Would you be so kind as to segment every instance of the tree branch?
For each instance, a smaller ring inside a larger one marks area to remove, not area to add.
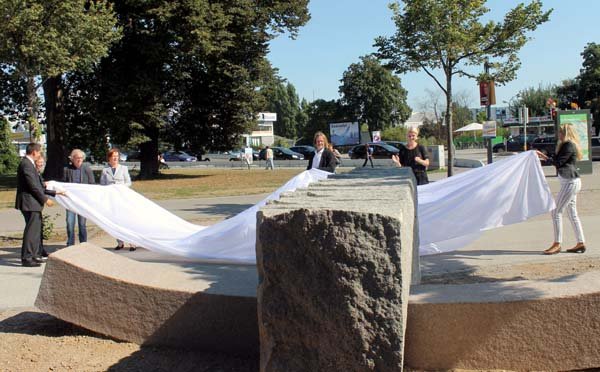
[[[443,87],[439,81],[426,67],[421,61],[418,62],[420,66],[435,82],[442,90],[445,93],[443,94],[447,94],[447,90]]]

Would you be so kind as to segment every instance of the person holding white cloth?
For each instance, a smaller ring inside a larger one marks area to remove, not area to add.
[[[554,233],[554,242],[551,247],[545,250],[544,254],[549,255],[558,254],[561,250],[561,245],[563,236],[562,231],[562,213],[566,207],[576,236],[577,244],[566,251],[570,253],[583,253],[586,251],[584,234],[580,220],[578,216],[576,206],[577,194],[581,189],[581,180],[577,171],[576,162],[582,159],[582,153],[579,138],[571,123],[566,123],[561,125],[558,134],[558,142],[555,155],[551,157],[552,164],[556,167],[561,187],[556,199],[556,207],[552,212],[552,217]],[[548,160],[550,158],[541,152],[536,150],[538,157],[543,160]]]
[[[107,156],[108,166],[103,169],[100,180],[100,184],[103,185],[122,184],[130,187],[132,183],[127,166],[120,165],[119,162],[120,154],[118,149],[113,148],[108,151]],[[124,248],[124,242],[118,239],[117,240],[117,245],[114,250],[119,250]],[[137,249],[133,246],[128,250],[133,251]]]
[[[334,173],[337,166],[335,156],[332,151],[328,150],[328,142],[327,138],[324,133],[319,131],[315,133],[314,138],[314,146],[316,150],[309,158],[307,170],[313,169],[312,168]]]

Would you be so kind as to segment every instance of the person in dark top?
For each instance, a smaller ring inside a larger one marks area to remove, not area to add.
[[[426,148],[422,145],[418,144],[417,139],[418,141],[419,128],[413,127],[409,129],[407,136],[407,144],[399,149],[400,151],[398,156],[394,155],[393,154],[392,159],[396,165],[401,167],[403,166],[412,168],[414,174],[417,181],[417,185],[421,185],[428,184],[427,168],[429,165],[429,157]]]
[[[561,251],[562,235],[562,214],[565,208],[567,208],[568,214],[576,235],[577,243],[574,247],[566,250],[570,253],[584,253],[586,249],[584,235],[580,219],[579,219],[576,207],[577,194],[581,189],[581,180],[577,171],[576,163],[583,158],[579,138],[572,124],[567,122],[559,127],[558,138],[559,142],[556,148],[556,152],[551,158],[536,149],[537,156],[543,160],[547,160],[551,159],[552,164],[556,167],[561,188],[556,197],[556,207],[552,212],[552,216],[554,236],[554,243],[543,253],[549,255],[556,254]]]
[[[314,146],[316,150],[314,153],[309,156],[309,161],[307,166],[307,170],[314,168],[325,171],[329,172],[334,173],[337,165],[335,156],[332,151],[328,150],[328,141],[326,135],[322,132],[315,132],[314,139]]]
[[[373,153],[373,149],[367,142],[365,145],[365,160],[362,166],[363,167],[365,167],[370,160],[371,167],[373,168],[373,159],[372,161]]]
[[[63,182],[70,183],[95,184],[95,178],[89,165],[83,163],[85,159],[85,153],[79,149],[73,149],[70,156],[71,164],[64,168],[64,173]],[[78,226],[78,234],[80,243],[86,242],[87,240],[86,218],[73,212],[66,210],[67,246],[72,246],[75,242],[75,221],[77,218]]]
[[[17,189],[15,203],[15,208],[21,211],[25,221],[25,226],[22,243],[21,252],[21,262],[24,267],[38,267],[43,261],[41,258],[41,244],[40,240],[42,236],[42,210],[45,205],[52,206],[53,202],[49,199],[47,195],[52,193],[45,192],[43,182],[35,166],[35,162],[41,155],[41,145],[37,143],[29,143],[26,148],[26,155],[20,162],[17,172]]]

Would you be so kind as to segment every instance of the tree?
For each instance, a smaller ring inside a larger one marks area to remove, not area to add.
[[[258,3],[202,0],[173,2],[165,0],[149,1],[131,1],[115,2],[115,8],[124,36],[113,48],[97,69],[99,96],[97,119],[109,128],[111,137],[117,142],[139,147],[141,151],[140,178],[150,178],[158,172],[156,157],[160,137],[167,135],[172,141],[175,148],[226,150],[238,145],[242,134],[250,130],[256,123],[256,115],[264,101],[260,90],[272,76],[271,68],[267,60],[268,42],[277,34],[288,31],[292,38],[309,18],[307,0],[291,2],[280,0]]]
[[[99,0],[34,0],[30,1],[4,0],[0,2],[0,17],[4,20],[0,25],[0,62],[12,67],[15,74],[26,81],[28,102],[27,107],[27,115],[30,126],[30,132],[36,139],[41,133],[37,122],[39,106],[37,91],[43,85],[45,99],[48,153],[47,174],[52,177],[57,177],[61,171],[65,154],[61,113],[62,109],[61,90],[61,76],[64,72],[88,69],[108,52],[109,45],[120,37],[120,31],[115,25],[116,20],[110,3]]]
[[[589,108],[594,118],[594,125],[597,134],[600,129],[600,44],[592,43],[588,43],[581,54],[583,58],[583,65],[577,78],[578,86],[578,97],[579,105],[585,108]]]
[[[11,174],[16,172],[19,162],[19,157],[14,145],[12,144],[11,135],[10,124],[8,120],[4,117],[0,117],[0,174]]]
[[[345,109],[338,100],[333,100],[327,101],[322,99],[318,99],[310,103],[307,111],[308,121],[302,133],[302,144],[307,144],[312,145],[313,136],[318,131],[325,133],[329,133],[329,124],[333,122],[342,122],[351,120]]]
[[[485,0],[405,0],[403,9],[398,2],[390,4],[397,31],[392,37],[378,37],[375,43],[378,57],[386,61],[388,66],[400,73],[423,70],[431,77],[446,96],[446,107],[453,107],[453,97],[452,82],[455,75],[477,78],[483,81],[495,80],[498,84],[503,84],[514,79],[520,64],[517,53],[527,41],[526,32],[535,30],[539,24],[547,21],[552,10],[543,13],[541,1],[534,0],[527,6],[520,4],[506,14],[503,22],[489,21],[483,24],[480,20],[490,10],[484,6]],[[448,155],[448,175],[453,176],[452,129],[453,131],[452,110],[446,110],[445,120],[448,137],[447,141]],[[465,69],[469,66],[482,66],[485,61],[497,72],[488,76],[483,75],[475,76]],[[434,74],[436,69],[441,69],[445,79],[442,81]]]
[[[342,103],[352,115],[354,120],[367,124],[370,132],[376,130],[383,130],[407,120],[412,112],[406,102],[407,92],[402,86],[400,78],[394,76],[388,68],[383,67],[374,56],[364,56],[359,63],[351,64],[344,73],[341,80],[342,84],[339,88]]]
[[[277,120],[274,126],[274,135],[295,139],[298,133],[298,118],[302,119],[301,112],[300,100],[293,84],[289,83],[285,83],[281,79],[277,79],[273,88],[268,90],[266,94],[266,111],[277,113]]]
[[[530,116],[545,116],[549,114],[549,108],[547,104],[549,98],[555,98],[557,95],[557,89],[555,85],[550,85],[544,86],[540,84],[537,88],[532,87],[521,90],[516,95],[511,101],[511,109],[514,117],[518,117],[518,109],[524,105],[528,108]]]

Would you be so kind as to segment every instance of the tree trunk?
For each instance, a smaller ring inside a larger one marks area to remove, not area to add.
[[[155,127],[145,129],[145,134],[149,136],[152,140],[140,144],[140,168],[139,179],[150,179],[155,177],[158,173],[158,135],[159,129]]]
[[[62,79],[60,76],[46,78],[43,84],[43,88],[45,101],[46,119],[47,161],[44,173],[45,179],[58,180],[62,180],[63,176],[63,170],[67,157],[67,152],[65,146],[65,123],[63,102]]]
[[[28,97],[27,113],[28,129],[30,142],[39,142],[40,140],[39,136],[40,132],[38,129],[37,125],[38,101],[36,91],[35,82],[35,78],[32,76],[27,76],[27,99]]]
[[[454,151],[453,140],[453,134],[452,111],[452,86],[451,73],[446,72],[446,111],[445,118],[447,130],[447,139],[448,161],[448,169],[447,173],[448,177],[453,176]]]

